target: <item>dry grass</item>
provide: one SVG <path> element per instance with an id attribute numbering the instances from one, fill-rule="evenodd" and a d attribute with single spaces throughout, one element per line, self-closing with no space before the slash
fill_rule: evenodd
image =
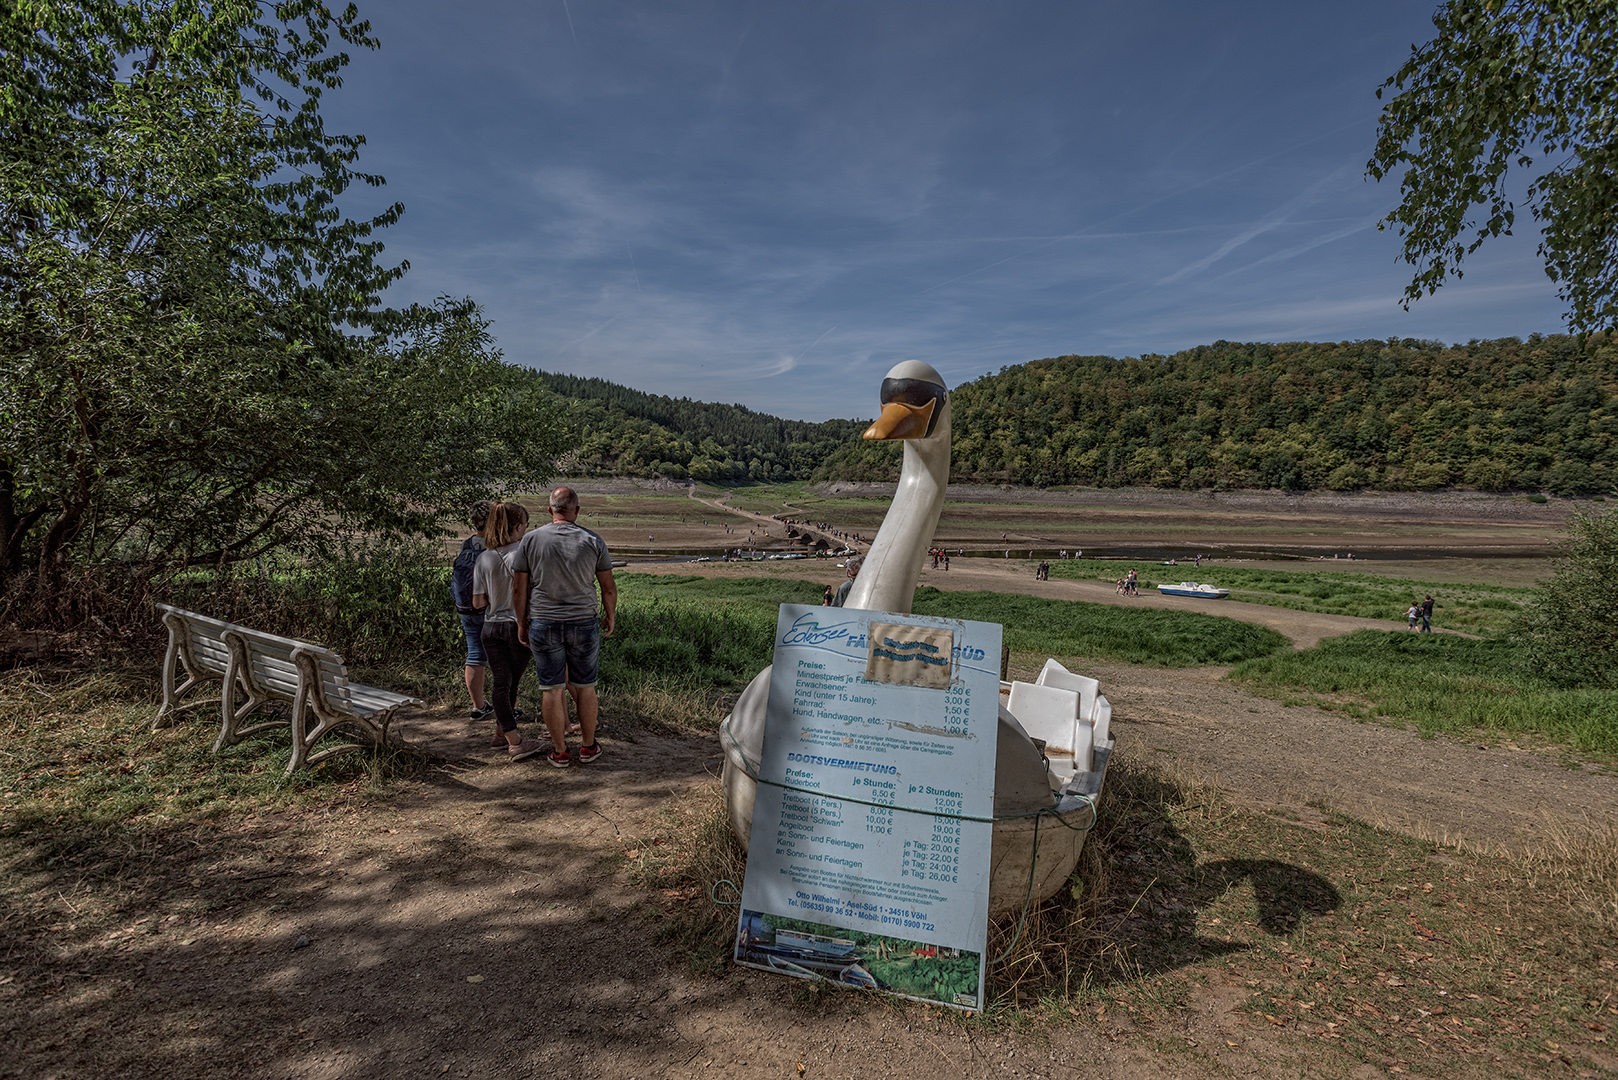
<path id="1" fill-rule="evenodd" d="M 1211 1036 L 1198 1003 L 1207 987 L 1229 988 L 1239 1003 L 1228 1036 L 1254 1026 L 1276 1038 L 1308 1041 L 1332 1059 L 1436 1076 L 1553 1075 L 1618 1067 L 1606 1041 L 1618 1025 L 1618 921 L 1613 918 L 1618 849 L 1611 824 L 1565 828 L 1553 842 L 1527 855 L 1482 852 L 1412 838 L 1310 807 L 1239 805 L 1201 778 L 1114 758 L 1098 825 L 1066 890 L 1032 908 L 1009 957 L 989 971 L 990 1019 L 1023 1028 L 1078 1022 L 1141 1031 L 1167 1051 Z M 714 903 L 709 894 L 721 880 L 740 884 L 745 862 L 727 827 L 716 783 L 695 800 L 669 808 L 630 844 L 630 881 L 648 892 L 647 907 L 696 972 L 718 975 L 727 967 L 736 908 Z M 995 917 L 988 936 L 991 957 L 1011 943 L 1020 912 Z"/>
<path id="2" fill-rule="evenodd" d="M 1523 870 L 1527 887 L 1534 890 L 1540 877 L 1560 888 L 1583 911 L 1618 933 L 1618 820 L 1609 817 L 1597 822 L 1570 822 L 1564 819 L 1547 817 L 1547 838 L 1541 845 L 1515 856 Z"/>
<path id="3" fill-rule="evenodd" d="M 601 692 L 601 708 L 604 715 L 629 721 L 656 733 L 671 735 L 711 735 L 718 718 L 725 716 L 734 705 L 737 694 L 704 686 L 693 685 L 690 680 L 655 676 L 626 686 L 603 682 Z"/>
<path id="4" fill-rule="evenodd" d="M 730 829 L 718 781 L 702 788 L 700 794 L 673 804 L 643 826 L 635 836 L 625 840 L 630 883 L 649 892 L 648 914 L 659 923 L 659 939 L 667 944 L 698 974 L 714 975 L 726 969 L 731 955 L 746 856 Z"/>

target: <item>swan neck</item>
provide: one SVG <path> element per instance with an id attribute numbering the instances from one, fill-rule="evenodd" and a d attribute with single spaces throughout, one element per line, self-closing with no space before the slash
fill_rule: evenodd
<path id="1" fill-rule="evenodd" d="M 910 613 L 923 561 L 935 533 L 948 484 L 950 461 L 950 416 L 946 410 L 930 438 L 904 442 L 903 465 L 894 499 L 845 603 L 845 607 L 901 613 Z"/>

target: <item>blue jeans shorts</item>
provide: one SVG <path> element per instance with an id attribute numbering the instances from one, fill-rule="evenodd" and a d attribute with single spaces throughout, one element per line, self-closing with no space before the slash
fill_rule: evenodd
<path id="1" fill-rule="evenodd" d="M 560 689 L 570 683 L 577 687 L 592 687 L 597 683 L 600 640 L 600 625 L 596 618 L 561 622 L 557 621 L 535 620 L 530 622 L 529 644 L 535 661 L 539 690 Z"/>
<path id="2" fill-rule="evenodd" d="M 485 617 L 481 614 L 460 614 L 466 648 L 465 666 L 470 667 L 486 666 L 486 659 L 482 643 L 482 631 Z"/>

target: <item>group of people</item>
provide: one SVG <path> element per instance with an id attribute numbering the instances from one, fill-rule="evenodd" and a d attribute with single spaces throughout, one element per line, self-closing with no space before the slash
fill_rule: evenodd
<path id="1" fill-rule="evenodd" d="M 1413 601 L 1405 613 L 1409 629 L 1413 632 L 1418 632 L 1418 625 L 1420 633 L 1431 633 L 1431 621 L 1435 604 L 1434 600 L 1430 595 L 1426 595 L 1421 601 Z"/>
<path id="2" fill-rule="evenodd" d="M 559 768 L 596 761 L 602 753 L 596 735 L 599 707 L 596 689 L 601 638 L 614 632 L 617 596 L 609 549 L 599 534 L 578 525 L 579 499 L 570 487 L 558 487 L 549 496 L 550 522 L 530 531 L 528 510 L 518 502 L 479 502 L 470 509 L 469 522 L 478 533 L 463 543 L 454 588 L 466 645 L 465 682 L 472 700 L 473 721 L 494 720 L 493 746 L 505 748 L 513 761 L 528 759 L 547 748 L 544 742 L 524 737 L 519 730 L 518 686 L 532 658 L 541 694 L 541 716 L 550 738 L 547 762 Z M 570 693 L 576 706 L 581 743 L 575 755 L 568 750 L 567 697 Z M 472 562 L 469 588 L 460 572 L 467 561 Z"/>
<path id="3" fill-rule="evenodd" d="M 1050 567 L 1047 561 L 1042 560 L 1036 567 L 1036 580 L 1041 581 L 1045 581 L 1049 579 L 1049 575 Z"/>
<path id="4" fill-rule="evenodd" d="M 1116 592 L 1121 595 L 1133 596 L 1138 594 L 1138 578 L 1137 571 L 1130 569 L 1125 576 L 1119 579 L 1116 584 Z"/>
<path id="5" fill-rule="evenodd" d="M 940 567 L 947 572 L 949 570 L 950 558 L 949 554 L 946 549 L 940 548 L 934 548 L 929 551 L 931 559 L 931 565 L 932 569 L 939 569 Z"/>

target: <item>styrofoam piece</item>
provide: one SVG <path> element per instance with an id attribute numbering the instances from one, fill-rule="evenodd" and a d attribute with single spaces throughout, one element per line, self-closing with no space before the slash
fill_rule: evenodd
<path id="1" fill-rule="evenodd" d="M 1073 748 L 1073 759 L 1076 772 L 1086 772 L 1092 770 L 1093 740 L 1094 730 L 1090 724 L 1081 722 L 1075 725 L 1075 744 Z"/>
<path id="2" fill-rule="evenodd" d="M 1087 722 L 1093 722 L 1093 712 L 1099 689 L 1099 681 L 1069 671 L 1053 659 L 1048 659 L 1036 680 L 1038 685 L 1056 687 L 1077 692 L 1080 698 L 1077 716 Z"/>
<path id="3" fill-rule="evenodd" d="M 1110 740 L 1110 724 L 1111 708 L 1110 703 L 1104 695 L 1096 698 L 1095 719 L 1093 727 L 1093 742 L 1095 746 L 1106 745 Z"/>
<path id="4" fill-rule="evenodd" d="M 1031 737 L 1046 743 L 1048 758 L 1052 750 L 1071 755 L 1074 744 L 1079 695 L 1073 690 L 1013 681 L 1007 708 Z"/>

